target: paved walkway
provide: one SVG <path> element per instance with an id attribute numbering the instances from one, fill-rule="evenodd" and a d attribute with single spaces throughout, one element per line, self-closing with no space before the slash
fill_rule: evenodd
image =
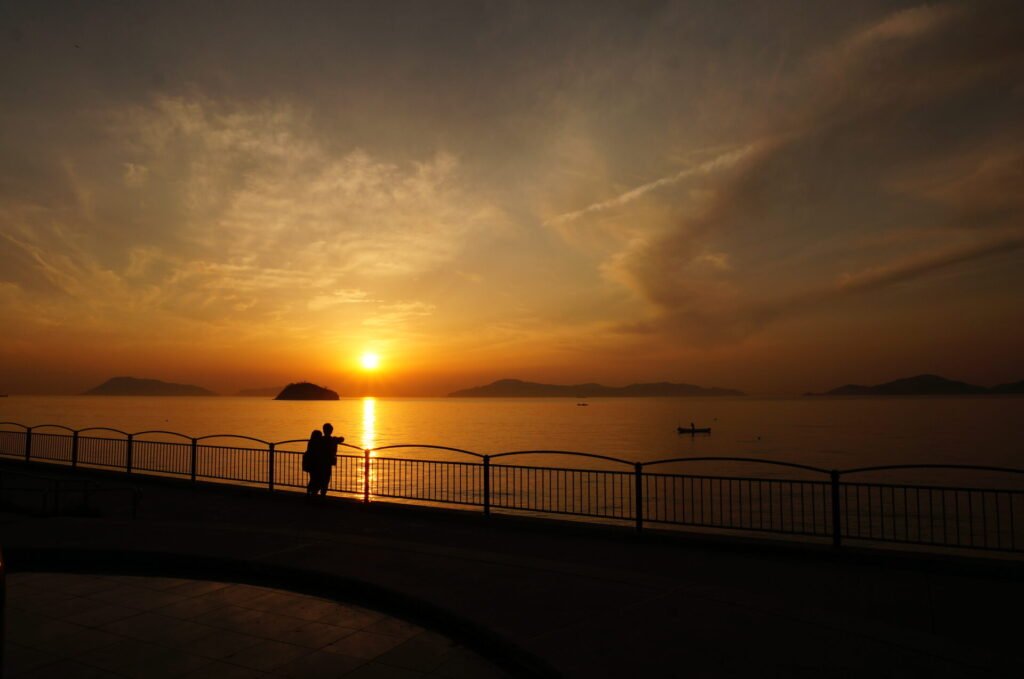
<path id="1" fill-rule="evenodd" d="M 58 566 L 236 579 L 330 596 L 393 613 L 464 643 L 517 674 L 584 676 L 1024 676 L 1024 652 L 1019 645 L 1018 628 L 1003 621 L 1024 609 L 1024 579 L 1018 562 L 996 572 L 929 560 L 850 554 L 836 559 L 826 550 L 774 549 L 767 543 L 714 545 L 678 539 L 636 539 L 629 531 L 492 517 L 342 501 L 309 507 L 300 496 L 141 482 L 142 498 L 138 519 L 6 517 L 0 525 L 0 539 L 13 569 Z"/>
<path id="2" fill-rule="evenodd" d="M 349 679 L 402 678 L 496 679 L 505 675 L 486 660 L 449 639 L 402 620 L 364 608 L 274 589 L 245 585 L 174 578 L 42 573 L 23 573 L 8 577 L 8 602 L 4 676 L 13 679 L 34 679 L 186 677 L 190 679 L 311 678 L 345 677 Z"/>

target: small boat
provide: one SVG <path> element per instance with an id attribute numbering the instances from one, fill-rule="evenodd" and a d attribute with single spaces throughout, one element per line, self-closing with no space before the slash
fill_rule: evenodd
<path id="1" fill-rule="evenodd" d="M 711 427 L 703 428 L 686 428 L 679 426 L 677 428 L 678 434 L 711 434 Z"/>
<path id="2" fill-rule="evenodd" d="M 587 403 L 577 403 L 576 405 L 580 407 L 584 407 L 590 405 Z"/>

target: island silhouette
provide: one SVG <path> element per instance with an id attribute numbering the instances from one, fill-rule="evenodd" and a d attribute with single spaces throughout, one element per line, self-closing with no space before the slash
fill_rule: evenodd
<path id="1" fill-rule="evenodd" d="M 196 385 L 171 383 L 149 378 L 140 378 L 125 376 L 110 378 L 105 382 L 83 393 L 83 395 L 122 396 L 217 396 L 214 392 Z"/>
<path id="2" fill-rule="evenodd" d="M 283 388 L 277 395 L 274 400 L 339 400 L 339 396 L 337 392 L 324 387 L 307 382 L 301 382 L 297 383 L 292 383 Z"/>
<path id="3" fill-rule="evenodd" d="M 844 385 L 823 393 L 807 393 L 808 396 L 907 396 L 930 395 L 1023 394 L 1024 392 L 1024 381 L 1003 384 L 988 388 L 931 374 L 923 374 L 869 386 L 853 384 Z"/>
<path id="4" fill-rule="evenodd" d="M 685 396 L 743 396 L 743 392 L 731 389 L 701 387 L 696 385 L 665 382 L 632 384 L 621 387 L 611 387 L 595 383 L 590 383 L 571 385 L 559 385 L 528 382 L 516 379 L 501 379 L 486 385 L 456 391 L 449 394 L 450 397 L 571 397 L 575 398 L 592 397 L 662 397 Z"/>

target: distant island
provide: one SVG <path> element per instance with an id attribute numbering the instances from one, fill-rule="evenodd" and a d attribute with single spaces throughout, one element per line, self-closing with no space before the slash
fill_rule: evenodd
<path id="1" fill-rule="evenodd" d="M 242 389 L 237 392 L 235 396 L 246 397 L 274 397 L 280 393 L 284 387 L 278 386 L 274 387 L 268 387 L 256 388 Z"/>
<path id="2" fill-rule="evenodd" d="M 571 397 L 576 398 L 595 397 L 663 397 L 686 396 L 743 396 L 743 392 L 730 389 L 700 387 L 695 385 L 664 382 L 628 385 L 623 387 L 611 387 L 594 383 L 571 385 L 557 385 L 527 382 L 515 379 L 501 379 L 490 384 L 457 391 L 450 393 L 449 397 Z"/>
<path id="3" fill-rule="evenodd" d="M 988 394 L 1024 394 L 1024 381 L 994 386 L 992 389 L 946 378 L 937 375 L 925 374 L 912 377 L 904 378 L 881 384 L 869 386 L 850 384 L 839 387 L 823 393 L 808 393 L 807 396 L 898 396 L 921 395 L 965 395 Z"/>
<path id="4" fill-rule="evenodd" d="M 339 400 L 339 396 L 335 391 L 307 382 L 301 382 L 299 383 L 293 383 L 283 388 L 274 400 Z"/>
<path id="5" fill-rule="evenodd" d="M 215 396 L 216 394 L 202 387 L 194 385 L 170 383 L 154 379 L 129 377 L 115 377 L 83 393 L 83 395 L 122 396 Z"/>

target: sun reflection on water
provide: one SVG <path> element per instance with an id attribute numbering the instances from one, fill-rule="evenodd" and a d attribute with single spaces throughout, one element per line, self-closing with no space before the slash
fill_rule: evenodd
<path id="1" fill-rule="evenodd" d="M 376 444 L 376 399 L 373 397 L 363 397 L 362 435 L 361 446 L 365 449 L 373 448 Z"/>

